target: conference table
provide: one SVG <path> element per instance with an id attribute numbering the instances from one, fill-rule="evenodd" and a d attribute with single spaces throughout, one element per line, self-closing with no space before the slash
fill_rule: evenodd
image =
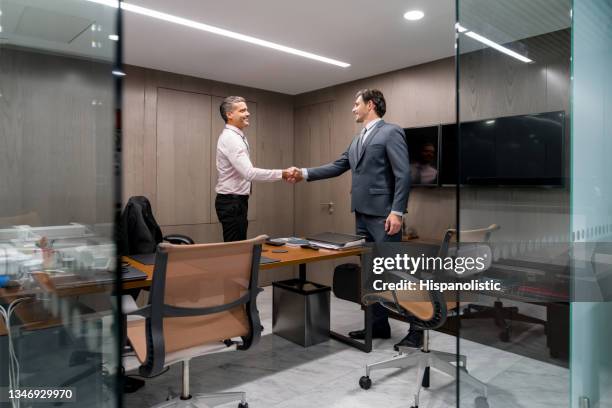
<path id="1" fill-rule="evenodd" d="M 315 250 L 298 247 L 291 247 L 286 245 L 281 247 L 264 244 L 262 247 L 262 257 L 271 258 L 278 262 L 260 263 L 260 271 L 264 271 L 282 267 L 298 265 L 299 269 L 299 280 L 303 281 L 307 281 L 307 264 L 311 263 L 361 255 L 369 250 L 367 247 L 359 247 L 343 250 L 331 250 L 320 248 L 319 250 Z M 370 308 L 366 307 L 364 311 L 364 322 L 366 330 L 366 335 L 363 342 L 358 341 L 337 332 L 330 331 L 330 337 L 338 341 L 342 342 L 365 352 L 370 352 L 372 348 L 371 324 L 372 316 Z M 154 264 L 146 264 L 125 256 L 122 261 L 127 262 L 130 266 L 146 274 L 147 278 L 142 280 L 138 280 L 121 283 L 124 290 L 134 289 L 144 289 L 151 286 L 154 268 Z M 271 252 L 280 249 L 288 251 L 281 253 Z"/>

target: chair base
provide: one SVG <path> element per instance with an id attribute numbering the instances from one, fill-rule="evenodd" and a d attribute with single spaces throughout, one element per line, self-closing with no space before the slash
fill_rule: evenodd
<path id="1" fill-rule="evenodd" d="M 418 408 L 421 388 L 429 388 L 429 378 L 431 369 L 441 372 L 453 378 L 457 379 L 457 366 L 450 363 L 457 361 L 457 354 L 431 350 L 428 349 L 428 337 L 426 334 L 424 348 L 418 352 L 411 348 L 400 347 L 400 353 L 396 356 L 390 359 L 366 365 L 366 374 L 360 379 L 359 383 L 362 388 L 368 390 L 372 384 L 370 377 L 370 373 L 377 370 L 389 368 L 405 368 L 416 365 L 418 367 L 417 376 L 418 387 L 414 396 L 414 405 L 410 408 Z M 466 356 L 459 355 L 460 380 L 481 391 L 482 396 L 476 397 L 476 406 L 480 408 L 487 408 L 488 404 L 486 400 L 487 396 L 487 385 L 467 373 L 466 362 Z"/>
<path id="2" fill-rule="evenodd" d="M 235 401 L 239 401 L 238 408 L 248 408 L 248 404 L 246 401 L 246 392 L 226 392 L 228 393 L 204 394 L 196 394 L 187 399 L 181 399 L 181 397 L 175 397 L 169 400 L 151 407 L 153 408 L 211 408 L 231 402 Z"/>
<path id="3" fill-rule="evenodd" d="M 511 321 L 517 321 L 534 324 L 540 324 L 546 326 L 546 321 L 529 316 L 524 315 L 519 313 L 518 307 L 510 306 L 504 306 L 500 300 L 494 302 L 493 306 L 470 304 L 464 309 L 461 319 L 486 319 L 484 318 L 494 319 L 496 325 L 503 330 L 499 334 L 499 339 L 503 342 L 509 342 L 511 335 Z"/>
<path id="4" fill-rule="evenodd" d="M 237 408 L 248 408 L 248 404 L 246 401 L 246 392 L 231 392 L 207 394 L 190 394 L 189 373 L 189 360 L 182 360 L 182 389 L 180 395 L 170 394 L 168 400 L 162 403 L 154 405 L 152 408 L 211 408 L 231 402 L 240 401 Z"/>

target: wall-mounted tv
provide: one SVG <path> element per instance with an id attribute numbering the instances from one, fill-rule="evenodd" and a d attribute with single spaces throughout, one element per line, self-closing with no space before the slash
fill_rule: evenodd
<path id="1" fill-rule="evenodd" d="M 419 128 L 405 128 L 404 130 L 408 147 L 411 177 L 411 184 L 414 186 L 438 186 L 439 152 L 439 125 Z"/>
<path id="2" fill-rule="evenodd" d="M 460 127 L 461 147 L 460 161 L 461 169 L 461 184 L 470 185 L 551 186 L 562 186 L 564 178 L 564 144 L 565 112 L 560 111 L 544 113 L 524 115 L 461 123 Z M 456 125 L 441 125 L 442 149 L 440 183 L 445 184 L 457 184 L 457 130 Z"/>
<path id="3" fill-rule="evenodd" d="M 440 185 L 456 185 L 458 181 L 457 162 L 458 158 L 457 145 L 457 124 L 446 124 L 441 126 L 440 134 L 441 144 L 440 177 L 439 175 Z"/>

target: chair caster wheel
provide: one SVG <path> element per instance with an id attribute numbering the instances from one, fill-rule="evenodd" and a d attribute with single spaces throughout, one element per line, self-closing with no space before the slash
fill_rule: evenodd
<path id="1" fill-rule="evenodd" d="M 246 403 L 239 403 L 238 408 L 248 408 L 248 403 L 244 402 Z"/>
<path id="2" fill-rule="evenodd" d="M 359 381 L 359 384 L 362 389 L 366 390 L 370 388 L 371 388 L 372 383 L 371 379 L 367 376 L 362 376 Z"/>
<path id="3" fill-rule="evenodd" d="M 475 399 L 475 404 L 474 402 L 475 408 L 489 408 L 489 405 L 487 399 L 484 397 L 480 396 Z"/>

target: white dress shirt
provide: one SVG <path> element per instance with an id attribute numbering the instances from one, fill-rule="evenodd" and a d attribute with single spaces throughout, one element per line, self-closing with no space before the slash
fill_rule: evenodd
<path id="1" fill-rule="evenodd" d="M 373 126 L 383 119 L 381 118 L 376 118 L 367 123 L 364 128 L 365 128 L 365 133 L 361 141 L 361 145 L 363 146 L 373 127 Z M 308 180 L 308 172 L 306 168 L 302 168 L 301 171 L 302 171 L 302 175 L 305 180 Z M 397 211 L 392 211 L 390 212 L 402 218 L 403 214 L 404 213 Z"/>
<path id="2" fill-rule="evenodd" d="M 243 132 L 237 127 L 230 125 L 226 125 L 218 140 L 216 154 L 216 165 L 218 178 L 215 190 L 217 194 L 226 194 L 249 195 L 251 190 L 251 181 L 277 181 L 282 179 L 282 170 L 272 170 L 256 168 L 252 164 L 249 154 L 249 144 Z"/>
<path id="3" fill-rule="evenodd" d="M 367 137 L 370 135 L 371 131 L 375 124 L 376 124 L 383 119 L 380 118 L 376 118 L 366 124 L 365 127 L 366 131 L 363 137 L 361 142 L 363 147 L 364 146 L 367 139 Z"/>

